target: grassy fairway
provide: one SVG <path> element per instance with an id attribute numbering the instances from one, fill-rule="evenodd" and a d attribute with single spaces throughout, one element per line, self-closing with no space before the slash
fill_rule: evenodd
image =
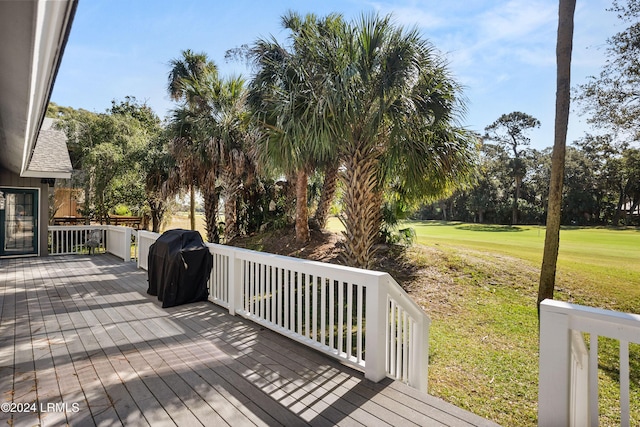
<path id="1" fill-rule="evenodd" d="M 178 212 L 172 216 L 170 220 L 161 230 L 161 232 L 172 229 L 183 229 L 190 230 L 190 220 L 188 212 Z M 206 241 L 207 235 L 205 228 L 205 219 L 203 214 L 196 213 L 196 230 L 199 231 L 203 239 Z"/>
<path id="2" fill-rule="evenodd" d="M 640 229 L 589 228 L 567 227 L 561 230 L 557 288 L 562 292 L 566 290 L 584 303 L 625 311 L 640 312 Z M 515 257 L 539 268 L 541 264 L 545 233 L 544 227 L 536 226 L 510 226 L 431 222 L 410 222 L 406 224 L 415 229 L 417 236 L 417 243 L 452 248 L 462 248 Z"/>
<path id="3" fill-rule="evenodd" d="M 545 229 L 534 226 L 511 227 L 439 222 L 413 222 L 406 225 L 416 229 L 417 243 L 407 252 L 412 263 L 422 269 L 408 290 L 432 318 L 429 382 L 430 393 L 440 396 L 453 403 L 504 425 L 535 425 L 537 416 L 538 354 L 538 324 L 535 304 Z M 640 313 L 640 231 L 634 229 L 568 228 L 562 230 L 556 298 L 590 306 Z M 617 341 L 600 338 L 600 425 L 619 425 Z M 640 375 L 631 373 L 632 426 L 640 421 Z M 640 359 L 640 346 L 632 345 L 630 356 L 634 370 Z"/>

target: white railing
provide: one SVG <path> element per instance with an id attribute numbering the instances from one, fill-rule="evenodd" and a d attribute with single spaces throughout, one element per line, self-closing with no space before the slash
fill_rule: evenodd
<path id="1" fill-rule="evenodd" d="M 121 258 L 125 261 L 131 261 L 131 240 L 134 232 L 131 228 L 106 225 L 87 225 L 83 226 L 48 226 L 49 240 L 49 255 L 58 255 L 88 253 L 87 241 L 90 239 L 92 232 L 99 230 L 100 234 L 97 250 L 99 252 L 107 252 L 115 255 Z"/>
<path id="2" fill-rule="evenodd" d="M 148 255 L 150 246 L 156 241 L 160 234 L 152 232 L 140 230 L 137 235 L 137 267 L 148 271 Z"/>
<path id="3" fill-rule="evenodd" d="M 363 370 L 367 379 L 378 381 L 388 376 L 402 381 L 427 393 L 428 341 L 429 318 L 422 310 L 402 289 L 389 274 L 269 254 L 221 245 L 207 244 L 213 257 L 213 267 L 209 283 L 209 300 L 226 308 L 233 315 L 238 314 L 288 337 Z M 139 232 L 139 264 L 140 268 L 147 268 L 148 247 L 159 236 L 155 233 Z"/>
<path id="4" fill-rule="evenodd" d="M 86 243 L 90 238 L 92 233 L 96 230 L 100 230 L 101 234 L 96 252 L 106 252 L 106 230 L 101 226 L 48 226 L 49 240 L 49 254 L 54 255 L 79 254 L 77 253 L 89 252 Z"/>
<path id="5" fill-rule="evenodd" d="M 540 307 L 540 323 L 539 396 L 538 425 L 543 426 L 597 426 L 599 422 L 598 389 L 598 336 L 609 337 L 619 341 L 620 414 L 621 426 L 630 426 L 630 398 L 629 343 L 640 343 L 640 315 L 624 313 L 587 307 L 551 300 L 544 300 Z M 583 338 L 584 332 L 590 335 L 588 350 Z"/>
<path id="6" fill-rule="evenodd" d="M 111 253 L 121 258 L 126 262 L 131 260 L 132 229 L 128 227 L 116 226 L 109 225 L 105 226 L 107 235 L 107 243 L 106 248 L 107 252 Z"/>

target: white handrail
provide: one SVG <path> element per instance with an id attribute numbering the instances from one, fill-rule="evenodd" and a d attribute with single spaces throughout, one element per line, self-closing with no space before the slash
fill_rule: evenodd
<path id="1" fill-rule="evenodd" d="M 109 253 L 113 254 L 121 258 L 126 262 L 131 260 L 131 240 L 133 235 L 133 230 L 127 227 L 103 225 L 61 226 L 52 226 L 48 226 L 49 244 L 49 255 L 56 255 L 79 254 L 88 251 L 86 243 L 90 238 L 90 234 L 97 229 L 101 231 L 97 249 Z"/>
<path id="2" fill-rule="evenodd" d="M 58 255 L 77 254 L 87 250 L 86 243 L 90 238 L 91 232 L 95 230 L 101 230 L 101 237 L 96 250 L 106 251 L 106 231 L 104 226 L 94 226 L 90 225 L 78 226 L 53 226 L 48 226 L 49 242 L 49 255 Z"/>
<path id="3" fill-rule="evenodd" d="M 429 318 L 395 281 L 389 274 L 271 254 L 216 244 L 207 244 L 213 257 L 213 267 L 209 282 L 209 300 L 228 309 L 231 315 L 238 314 L 277 332 L 360 369 L 364 370 L 366 378 L 377 381 L 389 376 L 426 392 L 428 384 L 428 338 Z M 147 261 L 149 246 L 160 236 L 156 233 L 139 232 L 139 268 L 148 268 Z"/>
<path id="4" fill-rule="evenodd" d="M 150 246 L 156 241 L 160 234 L 148 231 L 140 230 L 137 236 L 137 267 L 143 269 L 148 270 L 148 255 Z"/>
<path id="5" fill-rule="evenodd" d="M 630 426 L 629 375 L 629 343 L 640 343 L 640 315 L 605 310 L 545 299 L 540 306 L 540 321 L 539 398 L 538 421 L 539 426 L 556 425 L 580 426 L 585 425 L 598 426 L 598 335 L 620 340 L 620 388 L 621 426 Z M 590 334 L 590 347 L 588 353 L 582 336 L 583 332 Z"/>
<path id="6" fill-rule="evenodd" d="M 126 262 L 131 261 L 131 245 L 132 229 L 128 227 L 107 225 L 108 226 L 104 226 L 107 234 L 107 252 L 111 253 L 121 258 Z"/>

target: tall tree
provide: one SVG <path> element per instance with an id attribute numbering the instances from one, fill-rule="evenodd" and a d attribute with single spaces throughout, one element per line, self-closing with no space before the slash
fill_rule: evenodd
<path id="1" fill-rule="evenodd" d="M 526 173 L 526 168 L 523 156 L 526 150 L 521 147 L 530 145 L 530 140 L 526 134 L 529 129 L 540 127 L 539 120 L 530 115 L 520 112 L 513 112 L 501 116 L 494 122 L 485 128 L 486 135 L 486 139 L 495 141 L 500 144 L 511 149 L 514 157 L 511 159 L 514 183 L 514 187 L 512 211 L 512 225 L 518 224 L 518 202 L 521 192 L 522 181 Z"/>
<path id="2" fill-rule="evenodd" d="M 360 267 L 370 267 L 374 259 L 375 250 L 383 220 L 382 210 L 385 188 L 391 184 L 407 199 L 418 199 L 443 193 L 451 189 L 455 183 L 469 174 L 475 159 L 476 141 L 471 134 L 456 126 L 457 120 L 464 109 L 460 96 L 460 87 L 449 74 L 446 65 L 429 42 L 423 39 L 415 29 L 408 30 L 393 24 L 391 17 L 366 16 L 345 27 L 339 34 L 339 45 L 326 49 L 332 60 L 327 88 L 327 103 L 335 117 L 332 123 L 339 138 L 338 150 L 342 165 L 340 177 L 344 185 L 342 221 L 345 225 L 345 255 L 348 263 Z"/>
<path id="3" fill-rule="evenodd" d="M 195 230 L 195 188 L 201 188 L 205 204 L 205 226 L 207 233 L 207 240 L 211 242 L 219 242 L 216 217 L 218 207 L 219 191 L 216 186 L 218 169 L 217 142 L 212 136 L 208 117 L 187 108 L 175 109 L 169 124 L 169 131 L 172 139 L 169 148 L 172 155 L 175 159 L 177 169 L 174 173 L 180 179 L 171 181 L 179 183 L 173 189 L 186 185 L 190 191 L 191 225 Z"/>
<path id="4" fill-rule="evenodd" d="M 614 0 L 612 10 L 617 13 L 620 20 L 631 25 L 608 39 L 607 55 L 608 57 L 598 77 L 591 77 L 587 83 L 578 86 L 576 93 L 576 100 L 582 108 L 583 112 L 590 115 L 588 122 L 599 128 L 610 131 L 629 140 L 640 141 L 640 94 L 637 89 L 640 82 L 640 23 L 638 19 L 640 15 L 640 0 L 628 0 L 624 1 Z"/>
<path id="5" fill-rule="evenodd" d="M 182 102 L 182 106 L 174 117 L 174 121 L 181 118 L 189 118 L 194 122 L 195 117 L 205 115 L 209 112 L 211 91 L 217 80 L 217 67 L 208 57 L 205 53 L 195 53 L 190 50 L 184 50 L 181 57 L 170 60 L 171 69 L 168 76 L 168 92 L 173 100 Z M 201 176 L 196 172 L 204 167 L 202 161 L 207 162 L 206 155 L 206 148 L 197 145 L 205 145 L 209 142 L 206 137 L 198 141 L 193 139 L 193 135 L 189 135 L 190 140 L 184 139 L 184 135 L 178 134 L 174 135 L 182 140 L 175 140 L 179 144 L 174 144 L 174 149 L 183 149 L 190 148 L 194 151 L 178 153 L 183 161 L 179 163 L 183 167 L 194 167 L 191 171 L 182 171 L 181 176 L 190 179 L 183 183 L 188 186 L 190 195 L 190 213 L 191 229 L 195 231 L 195 192 L 198 184 L 206 185 L 204 198 L 215 197 L 215 180 L 208 176 Z M 178 131 L 182 130 L 181 126 L 173 126 Z M 213 223 L 215 224 L 215 212 Z"/>
<path id="6" fill-rule="evenodd" d="M 87 218 L 94 218 L 101 222 L 107 222 L 110 210 L 120 203 L 133 204 L 140 200 L 143 190 L 139 164 L 144 148 L 149 142 L 150 134 L 140 121 L 128 114 L 106 112 L 99 114 L 78 110 L 62 116 L 60 125 L 67 135 L 69 148 L 74 169 L 82 170 L 81 179 L 85 188 L 85 194 L 82 212 Z"/>
<path id="7" fill-rule="evenodd" d="M 326 83 L 326 66 L 320 54 L 326 47 L 325 41 L 334 36 L 342 21 L 341 17 L 333 14 L 321 20 L 314 15 L 303 17 L 291 12 L 282 18 L 283 27 L 291 31 L 289 48 L 283 46 L 274 40 L 259 40 L 251 50 L 251 55 L 259 69 L 251 85 L 249 100 L 256 118 L 262 125 L 264 131 L 259 147 L 265 162 L 270 163 L 281 170 L 288 176 L 295 176 L 296 208 L 295 223 L 296 241 L 305 242 L 310 239 L 307 196 L 308 176 L 321 162 L 334 157 L 335 147 L 327 130 L 327 111 L 316 107 L 322 96 L 322 88 Z"/>
<path id="8" fill-rule="evenodd" d="M 171 175 L 176 166 L 175 159 L 171 154 L 169 150 L 169 144 L 170 138 L 166 129 L 151 140 L 147 147 L 141 163 L 146 174 L 145 181 L 145 191 L 150 211 L 152 231 L 159 232 L 168 208 L 167 200 L 174 188 L 178 186 L 177 182 L 172 184 L 171 179 L 176 177 Z"/>
<path id="9" fill-rule="evenodd" d="M 559 246 L 559 236 L 561 217 L 562 196 L 567 132 L 571 96 L 570 91 L 571 60 L 574 22 L 575 0 L 560 0 L 559 5 L 556 55 L 557 65 L 557 79 L 555 121 L 554 144 L 552 155 L 552 161 L 545 240 L 537 303 L 539 311 L 540 304 L 544 299 L 553 298 L 554 293 L 556 269 Z"/>
<path id="10" fill-rule="evenodd" d="M 321 230 L 326 228 L 330 213 L 330 209 L 336 195 L 338 184 L 339 161 L 336 157 L 335 159 L 326 160 L 323 170 L 323 181 L 317 208 L 312 219 L 312 223 L 319 229 Z"/>
<path id="11" fill-rule="evenodd" d="M 460 97 L 460 87 L 449 75 L 446 65 L 433 48 L 417 31 L 395 26 L 390 17 L 366 16 L 352 23 L 345 23 L 340 16 L 329 16 L 323 20 L 290 16 L 288 24 L 294 34 L 292 52 L 270 41 L 258 46 L 259 58 L 266 60 L 260 69 L 264 78 L 256 82 L 261 90 L 258 105 L 273 101 L 274 108 L 263 108 L 262 121 L 272 128 L 271 137 L 285 140 L 287 144 L 277 144 L 289 164 L 308 165 L 304 160 L 321 158 L 324 147 L 335 147 L 344 189 L 342 219 L 345 225 L 345 258 L 350 265 L 370 268 L 381 229 L 384 191 L 391 183 L 407 199 L 417 199 L 447 192 L 470 173 L 475 159 L 477 140 L 456 124 L 464 109 Z M 297 167 L 299 192 L 305 191 L 308 169 Z M 298 195 L 298 202 L 307 200 Z M 266 143 L 275 146 L 270 138 Z"/>
<path id="12" fill-rule="evenodd" d="M 215 148 L 218 161 L 219 175 L 221 183 L 221 195 L 224 201 L 225 221 L 224 235 L 227 242 L 233 239 L 239 233 L 237 217 L 238 198 L 242 189 L 243 180 L 249 181 L 253 174 L 254 166 L 251 154 L 257 135 L 250 125 L 246 102 L 247 92 L 245 88 L 244 80 L 240 77 L 233 77 L 219 81 L 214 90 L 212 114 L 212 133 L 217 144 Z"/>
<path id="13" fill-rule="evenodd" d="M 174 162 L 169 155 L 167 147 L 164 143 L 165 139 L 161 137 L 161 130 L 160 119 L 151 108 L 144 103 L 140 103 L 134 96 L 127 96 L 121 101 L 112 100 L 111 114 L 130 118 L 139 122 L 145 135 L 145 142 L 138 153 L 131 153 L 135 156 L 135 160 L 125 175 L 130 178 L 122 184 L 125 193 L 130 193 L 131 200 L 125 204 L 133 208 L 138 207 L 138 214 L 140 214 L 140 207 L 145 205 L 144 215 L 147 219 L 150 215 L 153 232 L 158 232 L 167 207 L 167 198 L 166 185 L 169 171 Z M 130 191 L 136 188 L 140 189 L 140 195 Z"/>

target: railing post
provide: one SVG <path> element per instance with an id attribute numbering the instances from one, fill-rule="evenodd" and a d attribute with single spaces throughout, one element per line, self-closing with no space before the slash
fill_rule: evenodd
<path id="1" fill-rule="evenodd" d="M 237 310 L 242 308 L 242 272 L 241 270 L 242 260 L 236 257 L 236 252 L 232 250 L 230 255 L 228 257 L 228 273 L 229 271 L 228 280 L 229 310 L 230 315 L 235 315 Z"/>
<path id="2" fill-rule="evenodd" d="M 375 382 L 380 381 L 386 377 L 387 331 L 387 317 L 389 310 L 387 306 L 386 275 L 379 275 L 368 283 L 366 289 L 366 320 L 365 343 L 365 378 Z"/>
<path id="3" fill-rule="evenodd" d="M 412 363 L 410 368 L 409 385 L 425 393 L 428 393 L 428 375 L 429 353 L 429 335 L 430 319 L 424 315 L 421 318 L 416 320 L 412 334 Z"/>
<path id="4" fill-rule="evenodd" d="M 572 426 L 586 426 L 591 425 L 589 417 L 589 378 L 588 374 L 589 368 L 589 354 L 581 332 L 576 330 L 571 330 L 571 353 L 570 382 L 571 386 L 570 397 L 570 418 Z"/>
<path id="5" fill-rule="evenodd" d="M 144 241 L 144 233 L 140 231 L 138 231 L 136 242 L 136 260 L 137 268 L 140 269 L 141 267 L 141 242 Z"/>
<path id="6" fill-rule="evenodd" d="M 538 425 L 542 427 L 551 426 L 568 426 L 570 422 L 570 374 L 569 370 L 571 353 L 571 338 L 569 326 L 569 315 L 553 312 L 551 306 L 546 303 L 553 303 L 545 299 L 540 306 L 539 389 Z"/>
<path id="7" fill-rule="evenodd" d="M 127 262 L 131 261 L 131 243 L 132 229 L 128 227 L 124 227 L 125 229 L 124 235 L 123 252 L 123 262 Z"/>

